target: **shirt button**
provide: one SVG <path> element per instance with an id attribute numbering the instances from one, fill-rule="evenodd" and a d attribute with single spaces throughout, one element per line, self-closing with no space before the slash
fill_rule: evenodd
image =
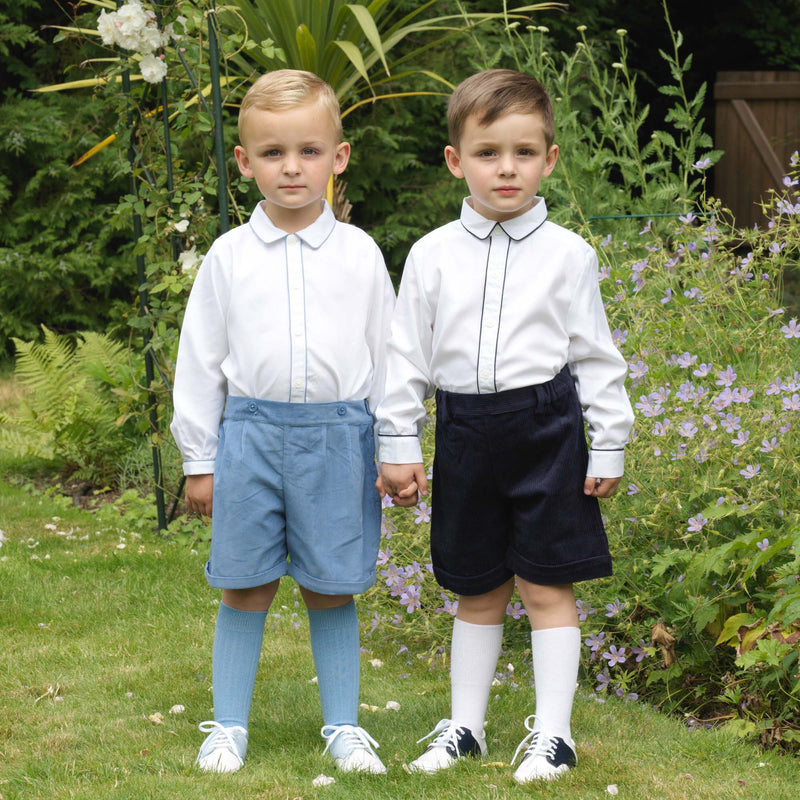
<path id="1" fill-rule="evenodd" d="M 487 328 L 494 328 L 495 326 L 495 321 L 490 319 L 491 320 L 487 320 L 486 325 Z"/>
<path id="2" fill-rule="evenodd" d="M 297 388 L 301 388 L 303 384 L 302 381 L 303 380 L 298 379 L 294 381 L 294 387 Z"/>

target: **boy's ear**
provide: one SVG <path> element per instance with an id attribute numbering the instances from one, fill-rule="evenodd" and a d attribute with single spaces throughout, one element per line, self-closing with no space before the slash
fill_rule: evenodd
<path id="1" fill-rule="evenodd" d="M 558 159 L 559 151 L 558 145 L 554 144 L 550 146 L 550 147 L 546 156 L 545 169 L 542 177 L 546 177 L 550 175 L 554 169 Z"/>
<path id="2" fill-rule="evenodd" d="M 252 169 L 250 165 L 249 159 L 245 150 L 241 145 L 236 145 L 234 149 L 234 153 L 239 170 L 243 177 L 250 178 L 254 177 Z"/>
<path id="3" fill-rule="evenodd" d="M 333 169 L 332 171 L 334 175 L 339 175 L 344 171 L 349 161 L 350 153 L 351 151 L 350 144 L 346 142 L 340 142 L 336 148 Z"/>
<path id="4" fill-rule="evenodd" d="M 465 177 L 462 168 L 461 170 L 460 158 L 456 149 L 452 145 L 448 145 L 445 147 L 444 154 L 446 163 L 449 170 L 455 177 L 460 179 Z"/>

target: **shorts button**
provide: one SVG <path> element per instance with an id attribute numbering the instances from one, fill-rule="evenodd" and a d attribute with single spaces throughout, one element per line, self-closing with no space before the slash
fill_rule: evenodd
<path id="1" fill-rule="evenodd" d="M 256 413 L 257 409 L 257 407 L 256 403 L 252 402 L 251 401 L 248 405 L 250 412 L 255 413 Z"/>
<path id="2" fill-rule="evenodd" d="M 344 406 L 339 406 L 337 412 L 339 416 L 344 416 L 346 412 L 346 410 Z"/>

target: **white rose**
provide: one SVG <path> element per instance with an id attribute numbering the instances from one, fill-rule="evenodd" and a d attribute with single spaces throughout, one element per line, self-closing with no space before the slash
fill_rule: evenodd
<path id="1" fill-rule="evenodd" d="M 117 24 L 117 16 L 116 12 L 107 13 L 105 10 L 101 10 L 97 26 L 103 44 L 110 46 L 116 44 Z"/>
<path id="2" fill-rule="evenodd" d="M 146 82 L 155 84 L 160 82 L 165 76 L 167 72 L 167 65 L 163 60 L 151 54 L 147 54 L 141 58 L 140 65 L 141 73 L 143 78 Z"/>
<path id="3" fill-rule="evenodd" d="M 190 249 L 183 252 L 178 256 L 178 261 L 180 265 L 182 273 L 192 272 L 197 269 L 201 261 L 201 257 L 197 254 L 195 245 L 190 248 Z"/>

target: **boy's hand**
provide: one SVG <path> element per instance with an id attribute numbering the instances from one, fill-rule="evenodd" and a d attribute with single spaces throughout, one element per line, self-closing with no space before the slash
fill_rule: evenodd
<path id="1" fill-rule="evenodd" d="M 612 478 L 597 478 L 587 476 L 584 485 L 584 494 L 588 496 L 594 496 L 600 498 L 607 498 L 613 495 L 620 483 L 622 477 Z"/>
<path id="2" fill-rule="evenodd" d="M 381 468 L 381 477 L 385 493 L 389 494 L 395 505 L 406 507 L 416 505 L 420 494 L 425 495 L 428 490 L 427 474 L 423 463 L 411 464 L 392 464 L 382 463 Z"/>
<path id="3" fill-rule="evenodd" d="M 207 516 L 211 516 L 212 512 L 213 488 L 213 474 L 187 475 L 185 496 L 187 509 L 191 512 L 195 512 Z"/>

